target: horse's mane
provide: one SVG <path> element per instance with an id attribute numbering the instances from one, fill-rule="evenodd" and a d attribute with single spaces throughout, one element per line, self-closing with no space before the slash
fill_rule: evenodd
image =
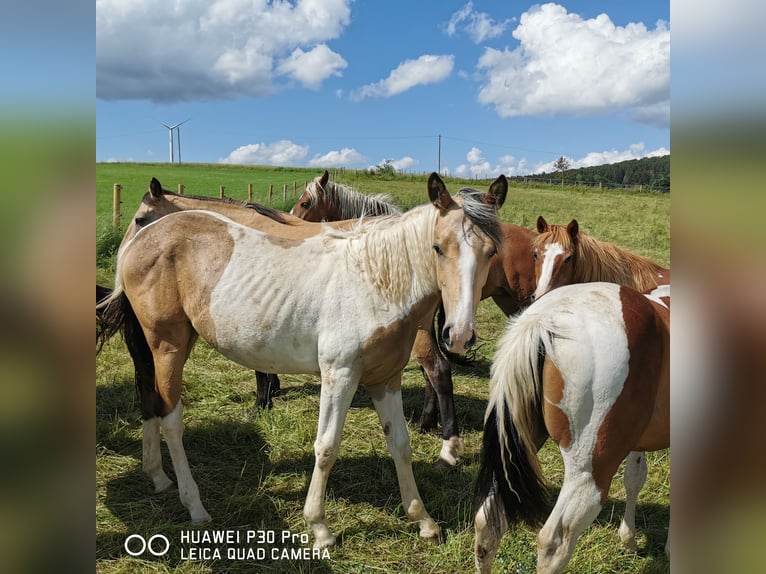
<path id="1" fill-rule="evenodd" d="M 360 219 L 358 224 L 350 229 L 341 230 L 324 227 L 323 232 L 324 237 L 348 239 L 346 257 L 350 264 L 359 269 L 389 299 L 402 305 L 412 296 L 419 298 L 435 289 L 434 278 L 433 233 L 438 211 L 429 204 L 417 207 L 399 216 L 380 217 L 373 219 Z M 466 188 L 460 191 L 456 196 L 461 198 L 465 218 L 474 224 L 474 229 L 481 233 L 499 248 L 502 244 L 503 237 L 495 209 L 481 200 L 484 193 Z"/>
<path id="2" fill-rule="evenodd" d="M 363 194 L 348 186 L 331 181 L 327 183 L 323 189 L 319 187 L 319 184 L 315 181 L 313 186 L 309 186 L 306 191 L 310 208 L 316 205 L 319 199 L 318 194 L 320 190 L 324 192 L 326 200 L 339 211 L 339 219 L 352 219 L 360 217 L 365 217 L 387 215 L 401 215 L 401 210 L 393 204 L 393 198 L 387 194 Z"/>
<path id="3" fill-rule="evenodd" d="M 240 200 L 228 197 L 221 198 L 208 196 L 201 196 L 190 194 L 179 194 L 172 191 L 163 189 L 163 195 L 174 197 L 181 199 L 189 199 L 212 203 L 216 203 L 251 209 L 264 216 L 274 220 L 279 223 L 286 224 L 287 222 L 280 211 L 272 209 L 257 203 Z"/>
<path id="4" fill-rule="evenodd" d="M 629 286 L 642 292 L 655 288 L 658 284 L 658 274 L 667 270 L 646 257 L 631 253 L 611 243 L 604 242 L 584 233 L 580 229 L 577 234 L 577 239 L 573 242 L 566 225 L 553 224 L 549 226 L 549 230 L 536 237 L 533 241 L 533 247 L 538 248 L 550 241 L 560 243 L 565 250 L 572 250 L 574 254 L 574 277 L 577 282 L 587 282 L 602 281 Z"/>

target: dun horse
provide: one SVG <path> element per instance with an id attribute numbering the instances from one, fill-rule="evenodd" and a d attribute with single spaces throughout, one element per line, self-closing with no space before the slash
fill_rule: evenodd
<path id="1" fill-rule="evenodd" d="M 443 446 L 438 460 L 451 466 L 457 465 L 460 445 L 459 430 L 454 404 L 453 385 L 450 365 L 440 352 L 433 319 L 428 317 L 419 330 L 413 349 L 413 355 L 420 366 L 426 382 L 424 406 L 420 423 L 421 432 L 426 432 L 436 427 L 437 412 L 441 416 Z M 491 260 L 487 280 L 482 290 L 481 299 L 491 297 L 506 315 L 514 314 L 529 304 L 535 287 L 534 264 L 531 245 L 534 235 L 530 230 L 513 224 L 500 223 L 504 240 L 502 250 Z M 363 194 L 350 187 L 329 180 L 329 174 L 326 170 L 323 175 L 312 181 L 289 212 L 308 221 L 334 222 L 339 220 L 365 217 L 374 214 L 399 214 L 398 208 L 391 204 L 391 197 L 382 194 L 370 195 Z M 490 190 L 497 189 L 507 190 L 507 179 L 501 174 L 490 186 Z"/>
<path id="2" fill-rule="evenodd" d="M 564 462 L 564 480 L 556 504 L 538 535 L 538 573 L 559 573 L 564 569 L 583 530 L 595 519 L 607 498 L 611 481 L 622 460 L 631 452 L 669 448 L 669 296 L 651 298 L 629 287 L 600 282 L 569 285 L 549 292 L 511 322 L 498 344 L 492 369 L 489 401 L 486 412 L 481 463 L 476 485 L 475 552 L 476 572 L 489 572 L 503 534 L 517 518 L 536 525 L 548 510 L 547 494 L 536 453 L 548 436 L 558 443 Z M 626 482 L 629 493 L 637 494 L 640 485 Z"/>
<path id="3" fill-rule="evenodd" d="M 230 359 L 255 370 L 285 373 L 319 373 L 322 381 L 314 468 L 303 512 L 319 549 L 333 545 L 336 540 L 325 520 L 324 494 L 329 473 L 337 457 L 343 423 L 358 384 L 369 389 L 395 463 L 404 509 L 410 521 L 419 522 L 421 537 L 437 538 L 441 531 L 425 510 L 412 473 L 411 453 L 401 398 L 401 376 L 421 319 L 433 311 L 441 296 L 447 317 L 444 339 L 453 352 L 464 352 L 476 341 L 475 312 L 491 259 L 502 241 L 496 211 L 505 199 L 504 194 L 463 193 L 452 198 L 435 172 L 428 180 L 429 205 L 419 207 L 402 216 L 367 222 L 347 231 L 328 229 L 312 237 L 270 235 L 241 225 L 221 215 L 203 211 L 185 211 L 168 215 L 141 229 L 122 249 L 118 258 L 116 287 L 106 311 L 120 316 L 109 324 L 120 325 L 126 338 L 143 331 L 143 362 L 152 366 L 155 376 L 140 387 L 143 422 L 143 467 L 159 492 L 172 485 L 161 465 L 160 431 L 162 427 L 177 477 L 180 497 L 194 521 L 210 520 L 188 465 L 182 441 L 184 409 L 180 400 L 182 369 L 198 335 Z"/>

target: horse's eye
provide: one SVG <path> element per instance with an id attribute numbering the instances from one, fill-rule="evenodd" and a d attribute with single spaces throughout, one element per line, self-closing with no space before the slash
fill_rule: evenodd
<path id="1" fill-rule="evenodd" d="M 146 226 L 147 222 L 148 222 L 146 217 L 136 217 L 134 221 L 136 222 L 134 223 L 140 227 Z"/>
<path id="2" fill-rule="evenodd" d="M 568 264 L 571 263 L 572 255 L 569 255 L 565 258 L 564 263 L 564 264 Z"/>
<path id="3" fill-rule="evenodd" d="M 489 257 L 487 258 L 491 258 L 496 255 L 497 255 L 498 251 L 497 248 L 495 248 L 489 253 Z"/>
<path id="4" fill-rule="evenodd" d="M 433 247 L 433 248 L 437 254 L 441 256 L 445 254 L 443 252 L 439 245 L 434 244 Z"/>
<path id="5" fill-rule="evenodd" d="M 302 202 L 300 205 L 300 207 L 304 209 L 308 209 L 309 207 L 309 202 Z"/>
<path id="6" fill-rule="evenodd" d="M 533 258 L 536 262 L 538 260 L 539 256 L 538 250 L 537 252 L 536 249 L 533 253 Z"/>

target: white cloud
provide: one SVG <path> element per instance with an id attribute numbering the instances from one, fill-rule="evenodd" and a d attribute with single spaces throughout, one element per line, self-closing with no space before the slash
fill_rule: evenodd
<path id="1" fill-rule="evenodd" d="M 501 36 L 512 21 L 513 20 L 504 20 L 497 23 L 484 12 L 477 12 L 473 10 L 473 3 L 469 2 L 453 14 L 446 26 L 446 31 L 449 36 L 455 36 L 460 26 L 477 45 L 486 40 Z"/>
<path id="2" fill-rule="evenodd" d="M 308 153 L 308 146 L 300 146 L 288 140 L 281 140 L 270 144 L 262 143 L 245 145 L 234 150 L 225 158 L 219 159 L 219 163 L 234 164 L 249 164 L 290 166 L 301 165 Z"/>
<path id="3" fill-rule="evenodd" d="M 274 92 L 279 75 L 284 74 L 312 88 L 319 86 L 324 79 L 338 75 L 345 66 L 345 60 L 325 45 L 327 41 L 338 37 L 350 21 L 350 0 L 296 0 L 292 2 L 272 2 L 265 0 L 218 0 L 156 3 L 151 0 L 96 0 L 96 56 L 97 96 L 102 99 L 147 99 L 159 102 L 225 99 L 243 96 L 260 97 Z"/>
<path id="4" fill-rule="evenodd" d="M 403 172 L 416 166 L 419 162 L 419 161 L 409 156 L 406 156 L 399 159 L 390 160 L 395 169 L 400 172 Z"/>
<path id="5" fill-rule="evenodd" d="M 521 44 L 513 50 L 485 49 L 477 66 L 485 77 L 479 95 L 479 102 L 493 106 L 501 117 L 565 113 L 587 115 L 607 114 L 619 110 L 627 110 L 635 120 L 665 127 L 669 126 L 670 32 L 666 23 L 659 21 L 654 30 L 650 30 L 642 23 L 632 23 L 617 27 L 605 13 L 587 20 L 576 14 L 568 13 L 564 7 L 551 3 L 531 8 L 521 16 L 520 23 L 512 34 Z"/>
<path id="6" fill-rule="evenodd" d="M 426 85 L 441 82 L 449 76 L 454 66 L 454 55 L 424 55 L 415 60 L 407 60 L 391 71 L 388 77 L 376 83 L 365 85 L 349 94 L 352 100 L 357 101 L 370 97 L 389 97 L 401 93 L 419 85 Z"/>
<path id="7" fill-rule="evenodd" d="M 469 178 L 492 178 L 503 174 L 507 176 L 518 176 L 556 171 L 552 164 L 556 161 L 542 162 L 530 167 L 527 158 L 518 159 L 510 155 L 501 156 L 495 165 L 484 157 L 484 153 L 478 148 L 472 147 L 466 155 L 466 163 L 460 164 L 451 172 L 453 176 Z M 609 150 L 587 153 L 584 157 L 577 159 L 568 158 L 572 168 L 588 167 L 613 163 L 646 157 L 655 157 L 667 155 L 671 152 L 663 147 L 650 151 L 645 151 L 645 145 L 642 141 L 631 146 L 626 150 Z"/>
<path id="8" fill-rule="evenodd" d="M 341 76 L 341 71 L 347 67 L 347 62 L 338 54 L 329 49 L 325 44 L 322 44 L 305 53 L 301 48 L 296 48 L 290 56 L 281 62 L 277 69 L 278 73 L 289 75 L 307 87 L 314 89 L 318 89 L 323 81 L 330 76 Z"/>
<path id="9" fill-rule="evenodd" d="M 308 163 L 309 166 L 330 168 L 331 167 L 345 167 L 363 164 L 367 161 L 364 156 L 352 148 L 343 148 L 339 151 L 335 150 L 322 155 L 315 155 Z"/>

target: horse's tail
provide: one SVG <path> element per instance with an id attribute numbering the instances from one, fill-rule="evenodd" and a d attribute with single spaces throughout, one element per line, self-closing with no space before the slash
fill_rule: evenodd
<path id="1" fill-rule="evenodd" d="M 107 341 L 119 331 L 122 335 L 134 364 L 136 388 L 140 403 L 143 418 L 147 419 L 162 415 L 162 404 L 159 396 L 155 388 L 155 374 L 153 357 L 143 330 L 127 297 L 121 287 L 117 286 L 107 298 L 97 305 L 97 313 L 100 313 L 101 328 L 98 333 L 99 339 L 99 351 L 103 345 Z"/>
<path id="2" fill-rule="evenodd" d="M 550 332 L 537 315 L 523 315 L 513 320 L 499 342 L 492 367 L 489 400 L 485 416 L 482 453 L 474 494 L 475 510 L 479 509 L 486 498 L 494 494 L 500 503 L 491 506 L 498 512 L 504 511 L 509 524 L 521 520 L 536 527 L 548 513 L 549 507 L 548 493 L 537 456 L 536 434 L 542 427 L 541 380 L 541 366 L 551 339 Z M 500 517 L 488 516 L 490 523 L 499 524 Z"/>

